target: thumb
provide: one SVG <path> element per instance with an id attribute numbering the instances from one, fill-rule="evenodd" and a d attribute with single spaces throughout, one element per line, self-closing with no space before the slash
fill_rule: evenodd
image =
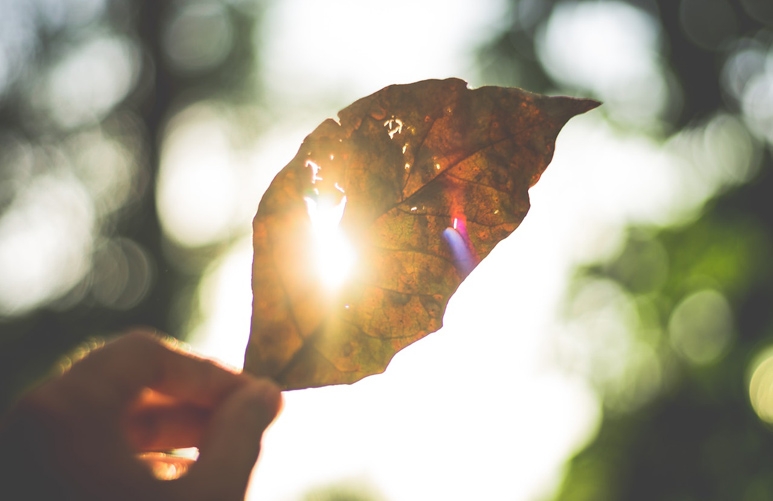
<path id="1" fill-rule="evenodd" d="M 213 414 L 209 426 L 202 439 L 199 458 L 191 468 L 187 477 L 191 484 L 193 499 L 243 499 L 249 480 L 250 474 L 258 457 L 262 435 L 265 430 L 278 414 L 282 403 L 281 391 L 270 380 L 250 378 L 248 382 L 227 396 Z"/>

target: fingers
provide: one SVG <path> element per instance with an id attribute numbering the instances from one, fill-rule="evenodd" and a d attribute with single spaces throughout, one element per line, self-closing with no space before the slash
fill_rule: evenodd
<path id="1" fill-rule="evenodd" d="M 129 442 L 138 451 L 147 451 L 199 446 L 204 430 L 209 426 L 212 411 L 221 401 L 246 384 L 255 381 L 252 377 L 232 372 L 211 362 L 160 344 L 158 337 L 145 330 L 137 329 L 93 352 L 73 367 L 68 377 L 75 392 L 93 394 L 93 399 L 105 408 L 127 413 L 124 422 Z M 268 397 L 272 413 L 266 424 L 272 419 L 278 408 L 276 393 Z M 255 426 L 248 422 L 247 427 Z"/>
<path id="2" fill-rule="evenodd" d="M 188 494 L 189 499 L 243 499 L 250 474 L 259 454 L 262 434 L 281 409 L 281 392 L 273 383 L 246 375 L 233 373 L 213 363 L 163 347 L 152 335 L 140 330 L 106 345 L 99 357 L 94 357 L 88 371 L 102 374 L 103 379 L 120 388 L 139 403 L 130 408 L 127 423 L 129 441 L 139 452 L 196 446 L 200 449 L 199 459 L 192 465 L 188 474 L 175 482 L 177 487 Z M 126 362 L 144 360 L 139 366 Z"/>
<path id="3" fill-rule="evenodd" d="M 137 397 L 144 388 L 150 388 L 179 400 L 205 407 L 214 405 L 225 395 L 244 383 L 246 377 L 232 372 L 209 361 L 197 358 L 189 354 L 180 352 L 161 344 L 158 337 L 145 330 L 135 330 L 121 337 L 90 354 L 71 370 L 72 375 L 87 381 L 95 381 L 110 388 L 115 398 L 113 404 L 124 405 Z"/>
<path id="4" fill-rule="evenodd" d="M 262 434 L 281 408 L 281 393 L 273 383 L 230 371 L 213 363 L 165 346 L 146 331 L 134 331 L 92 352 L 61 377 L 43 385 L 26 398 L 26 414 L 35 419 L 24 419 L 27 428 L 32 427 L 31 450 L 52 477 L 59 479 L 54 485 L 63 492 L 81 493 L 80 499 L 106 499 L 111 491 L 122 492 L 133 498 L 154 499 L 139 493 L 164 493 L 163 499 L 243 499 L 250 473 L 258 456 Z M 135 452 L 190 447 L 199 446 L 200 456 L 187 475 L 176 481 L 159 483 L 135 456 Z M 32 469 L 44 477 L 41 467 Z"/>
<path id="5" fill-rule="evenodd" d="M 131 445 L 137 452 L 159 451 L 182 448 L 199 447 L 205 430 L 208 426 L 212 413 L 211 409 L 199 407 L 189 404 L 167 405 L 152 407 L 145 407 L 131 412 L 126 419 L 126 432 Z"/>
<path id="6" fill-rule="evenodd" d="M 198 493 L 210 493 L 219 499 L 242 499 L 252 470 L 259 454 L 261 438 L 265 430 L 277 415 L 281 407 L 281 393 L 277 386 L 266 380 L 252 380 L 227 397 L 212 416 L 208 430 L 202 438 L 199 460 L 192 466 L 187 477 L 181 478 Z"/>

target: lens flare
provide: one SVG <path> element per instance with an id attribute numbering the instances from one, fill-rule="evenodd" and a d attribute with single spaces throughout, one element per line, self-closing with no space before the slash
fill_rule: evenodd
<path id="1" fill-rule="evenodd" d="M 443 231 L 443 235 L 451 250 L 454 260 L 455 267 L 462 277 L 466 277 L 475 267 L 478 263 L 479 259 L 470 240 L 466 227 L 466 220 L 463 216 L 453 217 L 452 227 L 447 228 Z"/>

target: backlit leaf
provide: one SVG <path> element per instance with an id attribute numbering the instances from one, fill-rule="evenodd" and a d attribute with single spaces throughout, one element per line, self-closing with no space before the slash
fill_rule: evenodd
<path id="1" fill-rule="evenodd" d="M 277 175 L 263 197 L 253 224 L 253 316 L 244 369 L 256 375 L 269 376 L 288 389 L 354 382 L 370 374 L 382 372 L 397 351 L 441 327 L 446 304 L 464 278 L 491 249 L 516 228 L 529 210 L 528 188 L 535 184 L 553 156 L 556 135 L 569 118 L 598 106 L 596 101 L 561 97 L 547 97 L 512 88 L 488 87 L 469 89 L 463 80 L 448 79 L 389 86 L 350 105 L 339 113 L 339 121 L 328 119 L 306 138 L 294 159 Z"/>

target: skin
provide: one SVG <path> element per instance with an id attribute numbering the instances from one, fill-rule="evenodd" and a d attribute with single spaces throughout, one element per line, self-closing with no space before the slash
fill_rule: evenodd
<path id="1" fill-rule="evenodd" d="M 270 381 L 235 372 L 166 345 L 149 330 L 135 330 L 90 353 L 61 377 L 46 382 L 22 398 L 0 426 L 0 499 L 124 500 L 243 500 L 251 472 L 259 454 L 262 434 L 280 411 L 282 399 L 279 389 Z M 200 454 L 186 474 L 176 480 L 159 480 L 151 472 L 149 465 L 137 453 L 198 446 Z"/>

